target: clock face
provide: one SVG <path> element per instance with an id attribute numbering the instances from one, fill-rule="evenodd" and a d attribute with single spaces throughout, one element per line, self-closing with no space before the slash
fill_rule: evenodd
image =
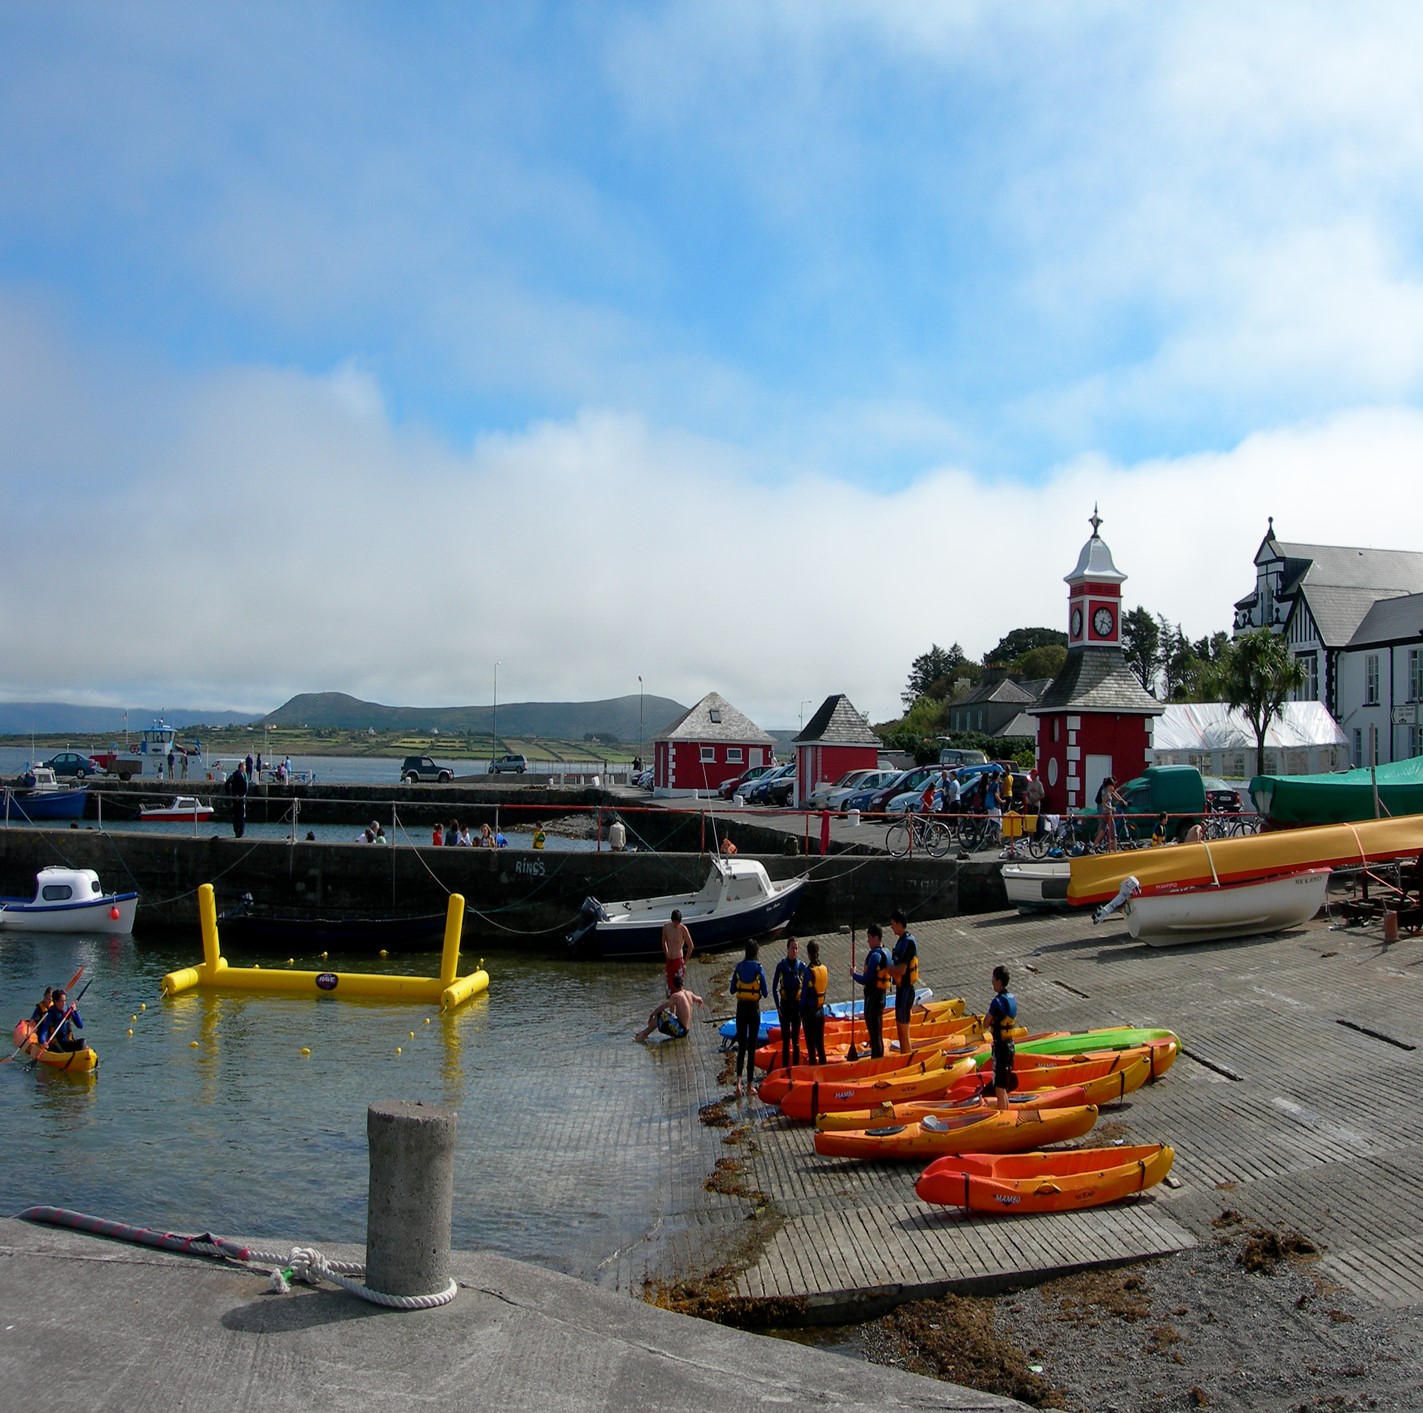
<path id="1" fill-rule="evenodd" d="M 1109 636 L 1113 626 L 1113 616 L 1111 610 L 1105 607 L 1100 607 L 1094 613 L 1092 622 L 1095 632 L 1100 636 Z"/>
<path id="2" fill-rule="evenodd" d="M 1081 608 L 1075 608 L 1072 612 L 1070 621 L 1071 637 L 1076 638 L 1081 637 L 1082 625 L 1082 612 Z"/>

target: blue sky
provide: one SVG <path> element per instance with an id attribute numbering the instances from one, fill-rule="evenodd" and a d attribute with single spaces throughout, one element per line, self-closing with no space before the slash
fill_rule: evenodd
<path id="1" fill-rule="evenodd" d="M 767 3 L 710 5 L 8 5 L 0 11 L 0 512 L 11 532 L 0 565 L 5 696 L 270 708 L 303 689 L 433 705 L 489 701 L 495 660 L 505 700 L 587 699 L 646 689 L 688 702 L 715 688 L 769 727 L 794 723 L 802 701 L 844 690 L 876 720 L 893 713 L 912 658 L 936 641 L 980 654 L 1014 625 L 1062 622 L 1064 587 L 1095 500 L 1133 600 L 1201 634 L 1226 625 L 1269 514 L 1289 539 L 1412 547 L 1422 439 L 1423 12 L 1391 5 Z"/>

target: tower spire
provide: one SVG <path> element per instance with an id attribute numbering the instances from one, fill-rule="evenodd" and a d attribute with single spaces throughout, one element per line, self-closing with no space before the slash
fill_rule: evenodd
<path id="1" fill-rule="evenodd" d="M 1099 533 L 1099 529 L 1102 519 L 1098 512 L 1098 507 L 1096 502 L 1094 502 L 1093 516 L 1089 518 L 1089 523 L 1092 527 L 1093 533 L 1092 538 L 1096 539 L 1100 538 Z"/>

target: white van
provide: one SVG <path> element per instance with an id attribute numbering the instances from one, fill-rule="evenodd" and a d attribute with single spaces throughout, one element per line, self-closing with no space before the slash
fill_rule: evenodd
<path id="1" fill-rule="evenodd" d="M 952 748 L 943 748 L 939 754 L 939 765 L 955 767 L 969 765 L 982 765 L 988 763 L 988 758 L 984 752 L 980 750 Z"/>

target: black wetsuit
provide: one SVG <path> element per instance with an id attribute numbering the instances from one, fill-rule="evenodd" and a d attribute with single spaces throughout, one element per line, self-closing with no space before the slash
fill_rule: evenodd
<path id="1" fill-rule="evenodd" d="M 733 970 L 728 990 L 737 1000 L 735 1016 L 736 1024 L 736 1076 L 739 1084 L 744 1066 L 747 1084 L 754 1080 L 755 1066 L 754 1056 L 760 1034 L 760 1000 L 768 995 L 768 990 L 764 971 L 759 962 L 748 958 L 739 962 Z"/>
<path id="2" fill-rule="evenodd" d="M 772 994 L 777 1008 L 781 1032 L 782 1066 L 787 1067 L 793 1063 L 800 1064 L 801 1014 L 800 999 L 804 981 L 803 964 L 784 958 L 779 962 L 773 975 Z"/>
<path id="3" fill-rule="evenodd" d="M 801 996 L 801 1022 L 806 1044 L 807 1062 L 811 1064 L 826 1064 L 824 1036 L 823 986 L 817 987 L 816 970 L 822 974 L 819 979 L 823 984 L 826 979 L 826 969 L 823 964 L 818 967 L 805 966 Z"/>
<path id="4" fill-rule="evenodd" d="M 992 1032 L 993 1087 L 1011 1093 L 1016 1085 L 1014 1070 L 1016 1047 L 1010 1035 L 1017 1013 L 1016 999 L 1010 992 L 996 993 L 988 1007 L 987 1016 Z"/>
<path id="5" fill-rule="evenodd" d="M 863 973 L 855 973 L 852 978 L 863 986 L 864 1009 L 864 1020 L 872 1058 L 880 1058 L 884 1055 L 883 1036 L 883 1017 L 885 1001 L 884 975 L 889 964 L 889 957 L 880 944 L 866 954 Z"/>
<path id="6" fill-rule="evenodd" d="M 240 838 L 244 836 L 246 819 L 246 799 L 248 792 L 248 782 L 244 769 L 238 766 L 229 777 L 226 783 L 226 789 L 232 800 L 232 823 L 235 837 Z"/>

